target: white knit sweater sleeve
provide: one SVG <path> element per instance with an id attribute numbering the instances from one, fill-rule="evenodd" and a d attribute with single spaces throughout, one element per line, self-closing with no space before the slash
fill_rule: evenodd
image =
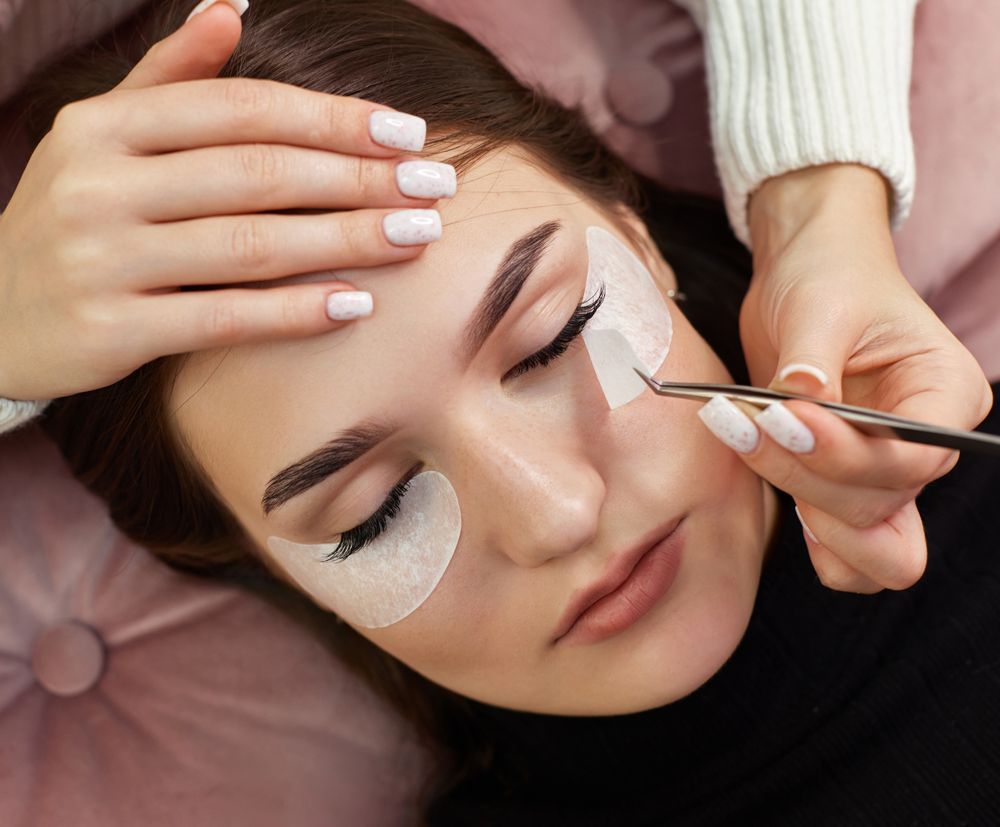
<path id="1" fill-rule="evenodd" d="M 9 399 L 0 397 L 0 434 L 12 431 L 35 418 L 46 408 L 51 400 L 45 401 L 25 401 Z"/>
<path id="2" fill-rule="evenodd" d="M 895 231 L 909 214 L 914 192 L 915 166 L 909 122 L 909 91 L 915 0 L 674 0 L 690 12 L 704 36 L 714 150 L 730 222 L 738 238 L 750 247 L 747 210 L 749 196 L 766 179 L 798 168 L 833 162 L 856 162 L 879 170 L 893 188 L 891 225 Z"/>

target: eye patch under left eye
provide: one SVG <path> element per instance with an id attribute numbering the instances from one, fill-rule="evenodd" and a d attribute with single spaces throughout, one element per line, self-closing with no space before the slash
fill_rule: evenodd
<path id="1" fill-rule="evenodd" d="M 322 561 L 338 544 L 301 544 L 275 536 L 267 537 L 268 546 L 277 561 L 304 591 L 320 604 L 331 609 L 351 624 L 369 628 L 381 628 L 402 620 L 423 604 L 439 583 L 455 552 L 461 531 L 461 514 L 457 496 L 448 478 L 436 471 L 424 471 L 413 477 L 400 505 L 400 510 L 383 533 L 362 550 L 341 562 Z"/>
<path id="2" fill-rule="evenodd" d="M 586 231 L 589 264 L 585 295 L 593 295 L 604 285 L 606 298 L 582 335 L 609 407 L 613 409 L 622 406 L 640 395 L 647 386 L 631 368 L 632 363 L 639 365 L 652 375 L 661 367 L 667 356 L 672 338 L 672 319 L 666 302 L 652 275 L 633 252 L 612 234 L 601 227 L 591 226 Z"/>

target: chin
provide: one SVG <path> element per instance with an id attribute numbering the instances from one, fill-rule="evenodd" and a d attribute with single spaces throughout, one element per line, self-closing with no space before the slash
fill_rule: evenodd
<path id="1" fill-rule="evenodd" d="M 737 649 L 749 625 L 759 583 L 762 548 L 736 548 L 722 560 L 707 555 L 698 561 L 701 565 L 679 573 L 672 599 L 665 602 L 621 636 L 605 641 L 607 655 L 590 662 L 589 691 L 583 692 L 579 683 L 574 697 L 562 699 L 561 708 L 546 710 L 557 714 L 580 715 L 612 715 L 639 712 L 673 703 L 697 690 L 719 671 Z"/>

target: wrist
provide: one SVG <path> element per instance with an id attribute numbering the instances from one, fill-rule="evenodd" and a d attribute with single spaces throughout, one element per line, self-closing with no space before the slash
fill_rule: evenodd
<path id="1" fill-rule="evenodd" d="M 877 170 L 857 164 L 836 163 L 802 168 L 767 179 L 750 197 L 748 205 L 748 220 L 755 259 L 771 257 L 782 249 L 807 226 L 829 225 L 833 231 L 848 229 L 850 233 L 883 236 L 891 243 L 890 226 L 892 191 L 887 181 Z"/>

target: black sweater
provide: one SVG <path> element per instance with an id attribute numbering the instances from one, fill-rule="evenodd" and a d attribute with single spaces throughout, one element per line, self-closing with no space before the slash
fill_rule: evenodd
<path id="1" fill-rule="evenodd" d="M 700 689 L 671 705 L 625 716 L 565 717 L 515 712 L 477 703 L 472 708 L 497 737 L 497 759 L 490 773 L 469 780 L 433 807 L 428 816 L 431 825 L 809 825 L 1000 825 L 1000 528 L 1000 459 L 966 453 L 950 474 L 928 486 L 918 499 L 928 538 L 929 560 L 923 579 L 907 590 L 860 595 L 830 591 L 817 581 L 798 523 L 785 498 L 776 546 L 767 562 L 748 631 L 729 661 Z M 981 429 L 1000 434 L 1000 411 L 995 407 Z"/>

